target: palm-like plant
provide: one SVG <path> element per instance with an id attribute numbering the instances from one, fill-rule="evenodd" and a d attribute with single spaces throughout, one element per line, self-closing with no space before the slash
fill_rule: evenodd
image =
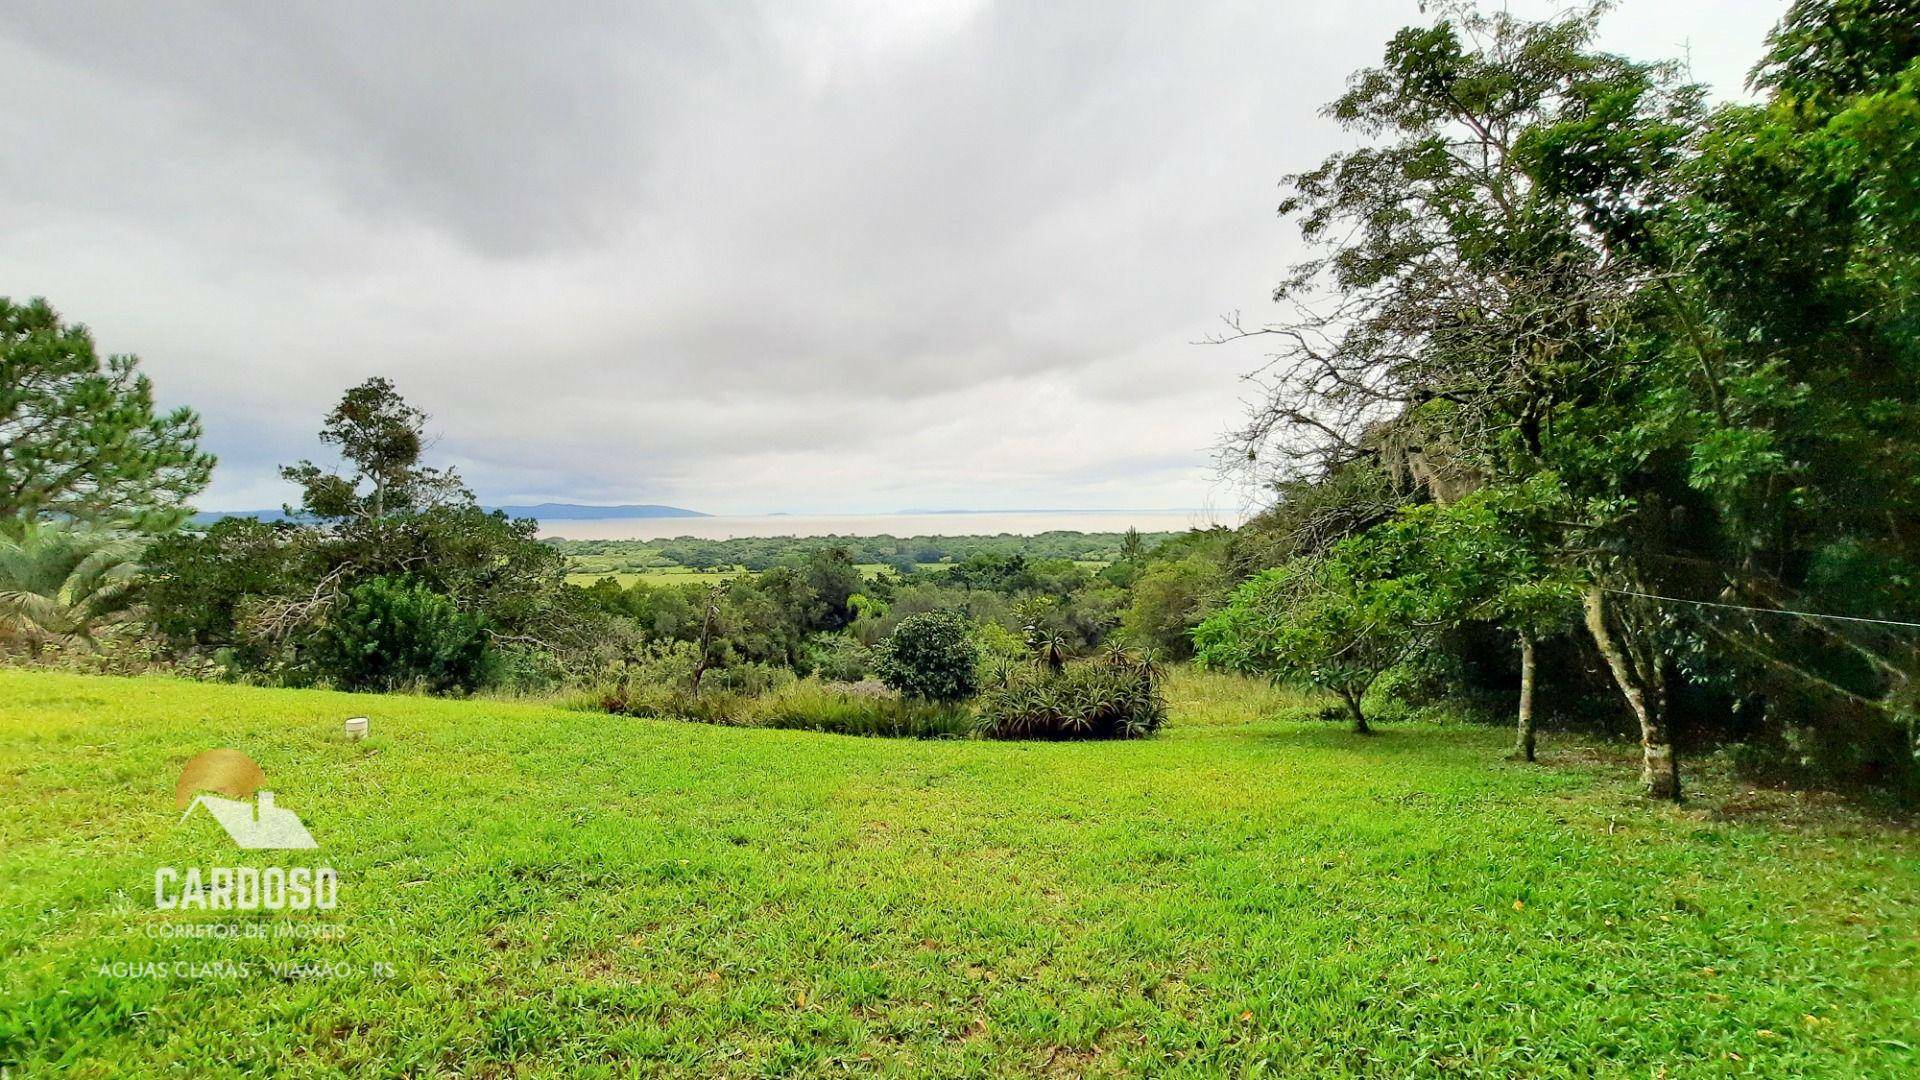
<path id="1" fill-rule="evenodd" d="M 1028 665 L 997 685 L 990 684 L 978 700 L 977 730 L 988 737 L 1062 739 L 1143 737 L 1156 731 L 1166 719 L 1166 705 L 1151 662 L 1126 654 L 1126 663 L 1087 661 L 1070 664 L 1055 672 L 1043 665 Z"/>
<path id="2" fill-rule="evenodd" d="M 137 559 L 142 541 L 121 533 L 91 530 L 71 525 L 28 522 L 0 530 L 0 641 L 18 641 L 36 653 L 46 645 L 95 647 L 102 631 L 129 618 L 136 599 Z"/>

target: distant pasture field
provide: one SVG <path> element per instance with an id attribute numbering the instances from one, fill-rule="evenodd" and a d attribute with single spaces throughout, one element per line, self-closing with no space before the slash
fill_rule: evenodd
<path id="1" fill-rule="evenodd" d="M 1246 680 L 1175 671 L 1170 727 L 1150 740 L 1098 744 L 883 740 L 623 718 L 522 703 L 382 697 L 0 669 L 0 1062 L 10 1076 L 241 1075 L 681 1076 L 1542 1075 L 1899 1077 L 1920 1071 L 1920 840 L 1845 812 L 1749 814 L 1709 781 L 1683 809 L 1636 798 L 1624 758 L 1609 748 L 1549 741 L 1541 768 L 1502 762 L 1506 732 L 1456 724 L 1390 724 L 1370 740 L 1308 718 L 1319 704 Z M 314 834 L 318 852 L 239 852 L 204 815 L 181 821 L 172 789 L 185 761 L 213 746 L 244 750 Z M 156 867 L 302 865 L 318 858 L 340 875 L 336 911 L 232 915 L 155 909 Z M 196 923 L 263 927 L 261 938 L 184 937 Z M 339 733 L 346 715 L 370 716 L 372 737 L 350 744 Z"/>

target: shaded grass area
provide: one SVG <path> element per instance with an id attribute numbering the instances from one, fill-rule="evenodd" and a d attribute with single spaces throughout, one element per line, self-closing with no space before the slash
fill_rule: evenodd
<path id="1" fill-rule="evenodd" d="M 1155 739 L 1118 743 L 892 741 L 642 720 L 507 703 L 433 701 L 0 670 L 0 1060 L 16 1075 L 407 1073 L 457 1075 L 1398 1075 L 1462 1074 L 1900 1076 L 1919 1068 L 1920 842 L 1848 819 L 1792 830 L 1641 802 L 1605 760 L 1534 768 L 1504 763 L 1505 731 L 1450 725 L 1400 725 L 1368 740 L 1296 718 L 1312 704 L 1237 678 L 1175 673 L 1169 727 Z M 341 875 L 338 911 L 251 917 L 270 924 L 332 923 L 344 940 L 175 940 L 151 928 L 209 917 L 153 910 L 155 866 L 309 864 L 318 858 Z M 241 853 L 203 816 L 179 824 L 171 787 L 188 757 L 215 745 L 244 749 L 322 844 L 319 853 Z M 352 965 L 340 978 L 119 978 L 101 965 L 173 960 Z M 347 714 L 373 717 L 373 738 L 348 745 L 336 733 Z"/>

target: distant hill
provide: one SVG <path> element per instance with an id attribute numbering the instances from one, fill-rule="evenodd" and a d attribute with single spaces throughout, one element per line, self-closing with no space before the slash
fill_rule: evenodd
<path id="1" fill-rule="evenodd" d="M 677 507 L 654 504 L 600 505 L 564 503 L 543 503 L 532 505 L 489 506 L 485 509 L 505 512 L 510 517 L 549 520 L 585 520 L 643 518 L 700 518 L 712 516 L 706 513 Z M 288 520 L 288 516 L 281 509 L 202 512 L 193 516 L 192 523 L 207 526 L 224 518 L 243 517 L 266 521 Z"/>

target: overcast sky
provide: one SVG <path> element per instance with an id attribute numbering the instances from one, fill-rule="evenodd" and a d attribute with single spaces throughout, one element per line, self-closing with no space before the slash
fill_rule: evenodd
<path id="1" fill-rule="evenodd" d="M 1214 479 L 1211 449 L 1241 412 L 1239 379 L 1258 351 L 1195 345 L 1227 310 L 1263 316 L 1269 290 L 1297 251 L 1293 227 L 1275 217 L 1276 179 L 1348 144 L 1317 111 L 1399 26 L 1422 18 L 1412 0 L 976 2 L 417 4 L 13 3 L 0 20 L 0 295 L 44 295 L 109 350 L 138 353 L 165 401 L 197 407 L 221 463 L 203 508 L 273 507 L 287 498 L 274 466 L 321 452 L 313 432 L 344 387 L 381 373 L 434 417 L 437 459 L 455 464 L 485 501 L 664 502 L 714 512 L 880 512 L 904 508 L 1238 508 L 1244 493 Z M 1607 23 L 1606 45 L 1642 57 L 1690 55 L 1695 76 L 1733 95 L 1783 4 L 1758 0 L 1627 0 Z"/>

